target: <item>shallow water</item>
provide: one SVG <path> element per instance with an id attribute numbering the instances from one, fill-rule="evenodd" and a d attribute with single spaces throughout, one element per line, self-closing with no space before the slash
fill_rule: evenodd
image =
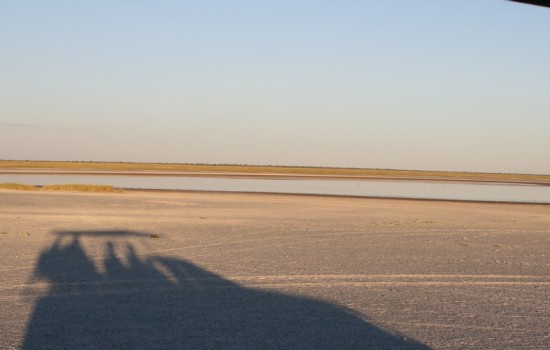
<path id="1" fill-rule="evenodd" d="M 550 186 L 495 183 L 464 183 L 442 182 L 351 179 L 340 180 L 336 179 L 283 179 L 261 178 L 255 179 L 241 178 L 167 176 L 134 176 L 112 175 L 18 175 L 0 175 L 0 183 L 12 182 L 36 185 L 67 184 L 73 183 L 86 184 L 111 185 L 118 188 L 139 189 L 184 190 L 210 191 L 247 192 L 259 192 L 305 194 L 340 195 L 374 197 L 430 199 L 511 202 L 521 202 L 550 203 Z"/>

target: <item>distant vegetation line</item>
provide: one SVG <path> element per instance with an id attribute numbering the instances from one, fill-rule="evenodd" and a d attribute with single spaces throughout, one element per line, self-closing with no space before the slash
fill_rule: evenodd
<path id="1" fill-rule="evenodd" d="M 467 172 L 435 171 L 378 169 L 319 167 L 244 165 L 200 164 L 156 163 L 110 162 L 48 161 L 34 161 L 0 160 L 0 170 L 39 170 L 94 171 L 159 171 L 201 173 L 201 172 L 255 174 L 308 175 L 337 176 L 346 176 L 420 179 L 427 178 L 455 180 L 505 181 L 518 182 L 535 182 L 550 183 L 550 175 L 514 174 Z"/>

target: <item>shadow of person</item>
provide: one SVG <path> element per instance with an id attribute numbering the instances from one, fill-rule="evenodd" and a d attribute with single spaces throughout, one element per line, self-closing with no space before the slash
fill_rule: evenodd
<path id="1" fill-rule="evenodd" d="M 39 256 L 35 273 L 37 279 L 47 280 L 51 286 L 47 294 L 37 300 L 23 344 L 23 349 L 112 349 L 133 348 L 156 349 L 178 348 L 187 349 L 429 349 L 425 345 L 394 335 L 367 322 L 346 308 L 311 298 L 294 296 L 244 287 L 184 260 L 158 256 L 140 258 L 132 245 L 126 243 L 124 260 L 117 255 L 115 242 L 107 241 L 103 269 L 98 269 L 92 259 L 87 256 L 80 242 L 82 232 L 74 234 L 68 244 L 63 245 L 59 238 Z M 110 237 L 107 231 L 103 231 L 101 237 Z M 113 235 L 113 240 L 120 232 Z"/>

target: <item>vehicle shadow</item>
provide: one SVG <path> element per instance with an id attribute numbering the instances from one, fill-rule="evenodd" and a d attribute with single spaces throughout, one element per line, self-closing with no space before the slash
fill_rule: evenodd
<path id="1" fill-rule="evenodd" d="M 148 234 L 128 231 L 101 231 L 91 232 L 80 231 L 76 232 L 58 232 L 54 243 L 39 256 L 33 279 L 47 282 L 50 288 L 36 302 L 22 347 L 26 349 L 114 349 L 127 348 L 166 349 L 170 348 L 195 349 L 429 349 L 424 345 L 390 333 L 364 320 L 349 309 L 312 298 L 294 296 L 244 287 L 184 260 L 157 256 L 139 256 L 134 246 L 125 237 L 149 236 Z M 92 260 L 87 254 L 81 241 L 83 236 L 98 238 L 105 252 L 105 259 Z"/>

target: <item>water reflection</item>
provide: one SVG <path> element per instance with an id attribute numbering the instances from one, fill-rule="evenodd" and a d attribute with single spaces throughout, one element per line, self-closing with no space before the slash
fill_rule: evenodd
<path id="1" fill-rule="evenodd" d="M 550 203 L 550 186 L 512 184 L 492 183 L 463 183 L 441 182 L 362 180 L 349 179 L 341 180 L 331 179 L 327 180 L 319 179 L 260 179 L 238 178 L 202 177 L 168 176 L 123 176 L 101 175 L 0 175 L 0 182 L 14 182 L 37 185 L 43 185 L 67 183 L 80 183 L 110 185 L 122 188 L 174 190 L 220 191 L 253 192 L 288 193 L 336 195 L 379 197 L 459 200 Z"/>

